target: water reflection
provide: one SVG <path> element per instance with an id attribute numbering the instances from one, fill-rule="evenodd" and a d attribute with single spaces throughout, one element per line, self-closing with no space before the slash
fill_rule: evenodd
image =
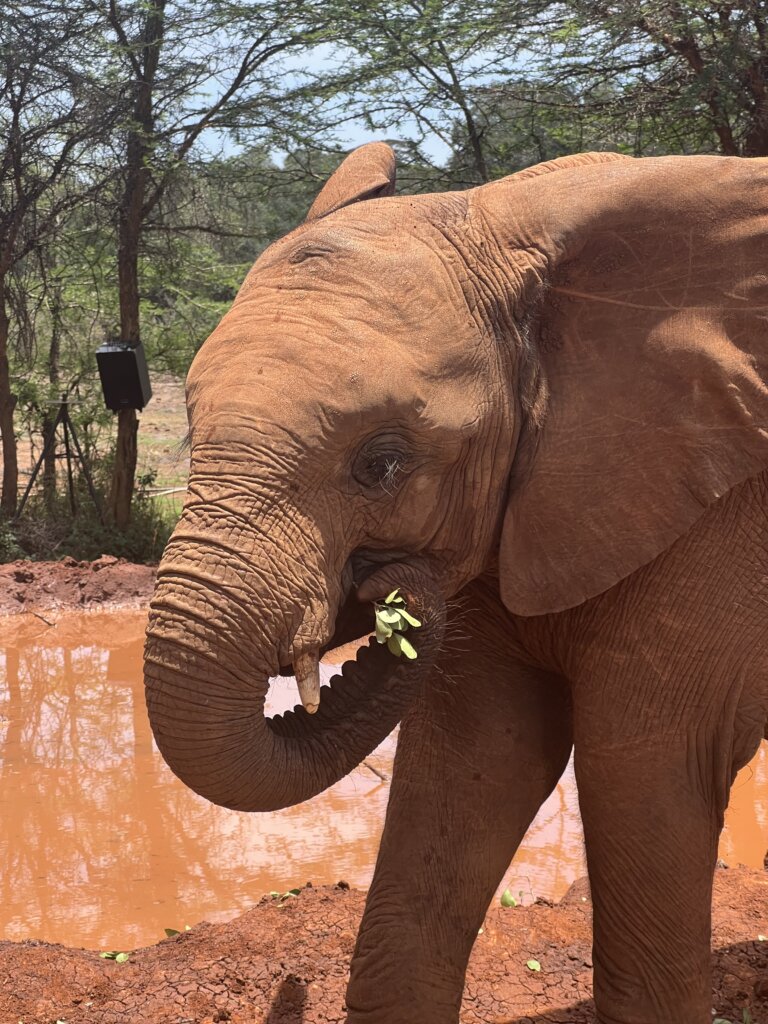
<path id="1" fill-rule="evenodd" d="M 363 888 L 369 884 L 389 788 L 364 767 L 307 804 L 266 815 L 248 815 L 215 807 L 185 788 L 168 770 L 153 743 L 145 710 L 140 676 L 145 614 L 136 612 L 53 615 L 55 627 L 29 615 L 0 623 L 0 939 L 33 937 L 91 947 L 130 948 L 160 939 L 164 928 L 224 918 L 249 907 L 267 891 L 286 889 L 310 880 L 319 885 L 343 880 Z M 581 831 L 571 768 L 538 816 L 502 885 L 516 893 L 559 896 L 584 869 Z M 762 865 L 766 828 L 759 797 L 768 791 L 768 766 L 764 748 L 737 782 L 722 853 L 726 860 Z M 293 706 L 296 699 L 293 684 L 281 680 L 271 689 L 269 707 L 274 712 Z M 376 767 L 390 773 L 395 741 L 390 737 L 370 759 Z"/>

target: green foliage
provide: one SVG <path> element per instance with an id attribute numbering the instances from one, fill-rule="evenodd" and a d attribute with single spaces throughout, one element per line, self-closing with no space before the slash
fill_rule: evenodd
<path id="1" fill-rule="evenodd" d="M 568 0 L 553 11 L 548 35 L 549 45 L 540 45 L 534 62 L 537 78 L 577 83 L 584 103 L 602 111 L 614 132 L 632 136 L 634 154 L 719 152 L 729 155 L 763 155 L 768 153 L 768 129 L 765 114 L 767 63 L 765 14 L 760 4 L 735 5 L 689 0 L 674 4 L 638 3 L 623 0 L 607 5 L 597 0 Z M 600 99 L 598 92 L 608 89 L 609 99 Z"/>
<path id="2" fill-rule="evenodd" d="M 420 628 L 422 623 L 407 611 L 405 600 L 396 588 L 383 601 L 374 603 L 375 617 L 375 634 L 378 643 L 387 645 L 390 652 L 398 657 L 402 655 L 411 660 L 417 659 L 417 652 L 410 641 L 403 634 L 410 628 Z"/>
<path id="3" fill-rule="evenodd" d="M 5 518 L 0 515 L 0 563 L 5 563 L 14 561 L 26 557 L 26 554 L 19 544 L 12 524 Z"/>
<path id="4" fill-rule="evenodd" d="M 0 378 L 0 400 L 15 401 L 15 432 L 22 441 L 36 436 L 62 392 L 77 397 L 78 429 L 95 467 L 107 467 L 115 421 L 103 408 L 93 353 L 100 343 L 120 337 L 126 297 L 118 287 L 119 225 L 125 223 L 129 154 L 139 151 L 144 180 L 137 237 L 139 325 L 151 370 L 185 374 L 197 349 L 229 307 L 250 265 L 263 249 L 301 223 L 318 190 L 355 140 L 386 137 L 398 154 L 398 190 L 413 193 L 474 186 L 544 160 L 591 148 L 639 155 L 716 152 L 768 156 L 768 32 L 761 4 L 736 5 L 690 0 L 675 3 L 524 0 L 371 0 L 362 5 L 343 0 L 262 0 L 257 4 L 136 2 L 102 6 L 76 3 L 65 12 L 35 2 L 0 13 L 0 53 L 7 65 L 0 102 L 0 232 L 0 299 L 9 315 L 10 376 Z M 0 558 L 109 552 L 148 560 L 157 554 L 168 520 L 139 483 L 132 527 L 122 538 L 100 528 L 77 491 L 80 514 L 74 523 L 63 495 L 36 500 L 20 526 L 0 525 Z M 378 638 L 397 656 L 416 657 L 402 607 L 398 622 L 377 613 Z M 137 80 L 152 91 L 150 121 L 140 122 L 135 105 Z M 105 506 L 109 482 L 97 468 Z"/>
<path id="5" fill-rule="evenodd" d="M 535 959 L 531 959 L 526 962 L 527 968 L 533 972 L 541 972 L 541 965 L 539 961 Z"/>
<path id="6" fill-rule="evenodd" d="M 102 523 L 90 496 L 84 477 L 78 473 L 75 478 L 76 513 L 73 517 L 68 492 L 61 489 L 50 503 L 40 490 L 31 499 L 21 519 L 0 529 L 0 560 L 9 561 L 22 556 L 38 560 L 56 559 L 68 556 L 80 560 L 92 560 L 106 554 L 141 563 L 154 563 L 158 561 L 169 538 L 177 518 L 149 494 L 155 478 L 154 471 L 138 476 L 129 528 L 121 532 L 108 523 Z M 102 509 L 107 508 L 110 462 L 107 457 L 97 465 L 94 482 Z M 10 538 L 4 546 L 3 537 Z"/>

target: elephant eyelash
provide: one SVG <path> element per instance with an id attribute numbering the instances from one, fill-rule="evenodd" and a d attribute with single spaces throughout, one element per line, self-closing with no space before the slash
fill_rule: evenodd
<path id="1" fill-rule="evenodd" d="M 404 466 L 402 460 L 395 457 L 385 460 L 385 471 L 381 479 L 381 486 L 387 493 L 392 494 L 396 488 L 397 478 L 404 470 Z"/>
<path id="2" fill-rule="evenodd" d="M 173 455 L 175 459 L 179 459 L 191 452 L 191 433 L 188 429 L 183 438 L 178 443 L 173 450 Z"/>
<path id="3" fill-rule="evenodd" d="M 407 460 L 403 453 L 371 450 L 362 454 L 356 462 L 353 472 L 358 482 L 367 488 L 379 488 L 392 496 L 399 485 L 401 479 L 407 468 Z"/>

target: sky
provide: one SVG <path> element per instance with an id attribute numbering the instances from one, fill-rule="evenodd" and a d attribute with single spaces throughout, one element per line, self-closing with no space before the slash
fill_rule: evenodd
<path id="1" fill-rule="evenodd" d="M 343 48 L 333 47 L 329 44 L 322 44 L 307 52 L 284 59 L 287 82 L 299 83 L 305 75 L 318 75 L 332 70 L 343 58 Z M 420 135 L 415 119 L 406 118 L 396 130 L 374 131 L 360 120 L 350 120 L 336 132 L 341 149 L 350 149 L 368 142 L 397 138 L 408 139 Z M 249 144 L 240 145 L 227 134 L 216 132 L 206 132 L 201 144 L 210 151 L 224 156 L 235 155 Z M 421 150 L 437 164 L 443 164 L 450 156 L 450 148 L 434 134 L 423 140 Z M 282 164 L 287 151 L 276 149 L 271 154 L 276 163 Z"/>

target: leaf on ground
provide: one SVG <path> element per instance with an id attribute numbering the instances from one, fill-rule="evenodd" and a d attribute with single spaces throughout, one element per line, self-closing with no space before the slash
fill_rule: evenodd
<path id="1" fill-rule="evenodd" d="M 110 951 L 104 951 L 99 954 L 101 958 L 114 960 L 121 963 L 129 960 L 130 954 L 126 952 L 122 952 L 115 950 Z"/>
<path id="2" fill-rule="evenodd" d="M 531 959 L 527 961 L 526 965 L 528 969 L 534 972 L 541 972 L 541 966 L 539 961 L 535 959 Z"/>
<path id="3" fill-rule="evenodd" d="M 172 937 L 176 936 L 180 934 L 180 930 L 172 928 L 165 928 L 164 930 L 166 937 Z"/>
<path id="4" fill-rule="evenodd" d="M 517 901 L 511 893 L 509 889 L 505 889 L 500 899 L 501 906 L 506 908 L 515 907 L 517 906 Z"/>

